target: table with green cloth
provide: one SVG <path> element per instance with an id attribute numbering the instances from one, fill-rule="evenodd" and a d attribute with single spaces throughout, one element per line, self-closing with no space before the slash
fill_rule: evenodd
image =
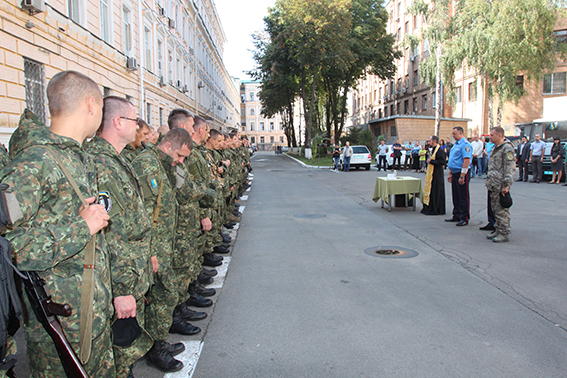
<path id="1" fill-rule="evenodd" d="M 423 188 L 421 179 L 412 177 L 399 177 L 389 180 L 385 177 L 378 177 L 376 180 L 373 196 L 372 198 L 374 202 L 378 202 L 378 200 L 382 199 L 382 209 L 385 201 L 388 206 L 388 211 L 391 211 L 392 205 L 390 196 L 401 194 L 407 195 L 410 199 L 414 196 L 418 197 L 421 201 L 423 197 Z M 416 211 L 416 202 L 414 199 L 413 204 L 413 210 Z"/>

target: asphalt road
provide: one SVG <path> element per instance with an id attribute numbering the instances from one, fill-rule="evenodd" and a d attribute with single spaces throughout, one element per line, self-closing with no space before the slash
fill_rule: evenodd
<path id="1" fill-rule="evenodd" d="M 385 173 L 358 171 L 346 173 L 304 168 L 285 156 L 259 154 L 254 161 L 254 183 L 232 255 L 232 260 L 205 337 L 194 377 L 558 377 L 567 377 L 567 323 L 565 235 L 563 229 L 566 188 L 557 185 L 516 183 L 512 190 L 514 199 L 511 243 L 493 244 L 478 227 L 486 223 L 486 192 L 481 179 L 474 179 L 471 184 L 471 221 L 468 227 L 458 228 L 443 221 L 444 216 L 426 217 L 408 208 L 396 208 L 390 213 L 371 201 L 375 178 Z M 417 251 L 419 255 L 405 260 L 368 256 L 363 250 L 375 246 L 397 246 Z M 447 208 L 451 209 L 451 200 L 447 197 Z"/>
<path id="2" fill-rule="evenodd" d="M 241 202 L 245 208 L 238 230 L 233 233 L 233 248 L 214 283 L 218 291 L 206 320 L 194 323 L 204 330 L 194 337 L 170 336 L 170 341 L 183 341 L 189 350 L 180 357 L 186 365 L 184 371 L 164 377 L 222 378 L 373 377 L 508 377 L 512 378 L 567 377 L 567 260 L 565 249 L 567 238 L 563 230 L 567 188 L 558 185 L 517 183 L 513 187 L 512 228 L 511 243 L 493 244 L 478 227 L 486 224 L 486 191 L 481 180 L 476 178 L 471 181 L 471 221 L 467 227 L 458 228 L 443 221 L 444 216 L 427 217 L 409 208 L 395 208 L 390 212 L 371 201 L 376 176 L 385 176 L 384 172 L 368 171 L 334 172 L 327 169 L 308 169 L 282 155 L 259 153 L 253 158 L 254 174 L 252 188 Z M 399 259 L 370 256 L 364 250 L 380 246 L 393 246 L 416 251 L 417 257 Z M 136 364 L 135 376 L 139 378 L 165 376 L 147 366 L 143 360 Z M 25 364 L 19 364 L 19 376 L 25 376 Z M 452 209 L 451 198 L 447 196 L 447 210 Z M 422 179 L 424 174 L 406 173 Z"/>

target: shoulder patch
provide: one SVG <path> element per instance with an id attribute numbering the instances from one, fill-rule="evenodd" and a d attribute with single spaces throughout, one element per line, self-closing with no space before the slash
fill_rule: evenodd
<path id="1" fill-rule="evenodd" d="M 512 161 L 516 159 L 515 158 L 514 153 L 510 151 L 506 154 L 506 158 L 508 161 Z"/>
<path id="2" fill-rule="evenodd" d="M 100 191 L 99 194 L 99 204 L 103 205 L 108 214 L 110 212 L 112 208 L 112 200 L 109 192 L 107 191 Z"/>

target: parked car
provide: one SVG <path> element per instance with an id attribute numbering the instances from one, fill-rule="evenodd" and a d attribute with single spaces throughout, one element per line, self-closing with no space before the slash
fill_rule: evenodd
<path id="1" fill-rule="evenodd" d="M 388 148 L 387 159 L 386 157 L 387 165 L 387 169 L 392 169 L 389 167 L 392 167 L 393 163 L 393 146 L 391 145 L 386 145 Z M 406 156 L 405 154 L 405 150 L 402 149 L 401 153 L 402 153 L 400 161 L 400 165 L 403 166 L 405 163 Z M 378 166 L 379 158 L 378 152 L 375 157 L 375 161 L 377 167 Z"/>
<path id="2" fill-rule="evenodd" d="M 353 150 L 353 154 L 350 161 L 350 167 L 358 169 L 363 166 L 366 170 L 370 170 L 370 167 L 372 162 L 372 158 L 371 153 L 367 147 L 363 145 L 356 146 L 351 146 Z M 344 151 L 345 147 L 343 147 L 339 160 L 339 170 L 343 170 L 344 163 Z"/>

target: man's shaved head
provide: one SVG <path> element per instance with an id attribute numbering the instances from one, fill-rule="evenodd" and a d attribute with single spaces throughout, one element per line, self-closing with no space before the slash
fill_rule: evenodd
<path id="1" fill-rule="evenodd" d="M 56 117 L 63 116 L 67 114 L 71 114 L 81 107 L 82 103 L 90 97 L 94 97 L 97 102 L 102 101 L 102 95 L 98 86 L 94 81 L 84 74 L 74 71 L 62 71 L 53 76 L 48 85 L 46 90 L 49 104 L 49 110 L 52 117 Z"/>

